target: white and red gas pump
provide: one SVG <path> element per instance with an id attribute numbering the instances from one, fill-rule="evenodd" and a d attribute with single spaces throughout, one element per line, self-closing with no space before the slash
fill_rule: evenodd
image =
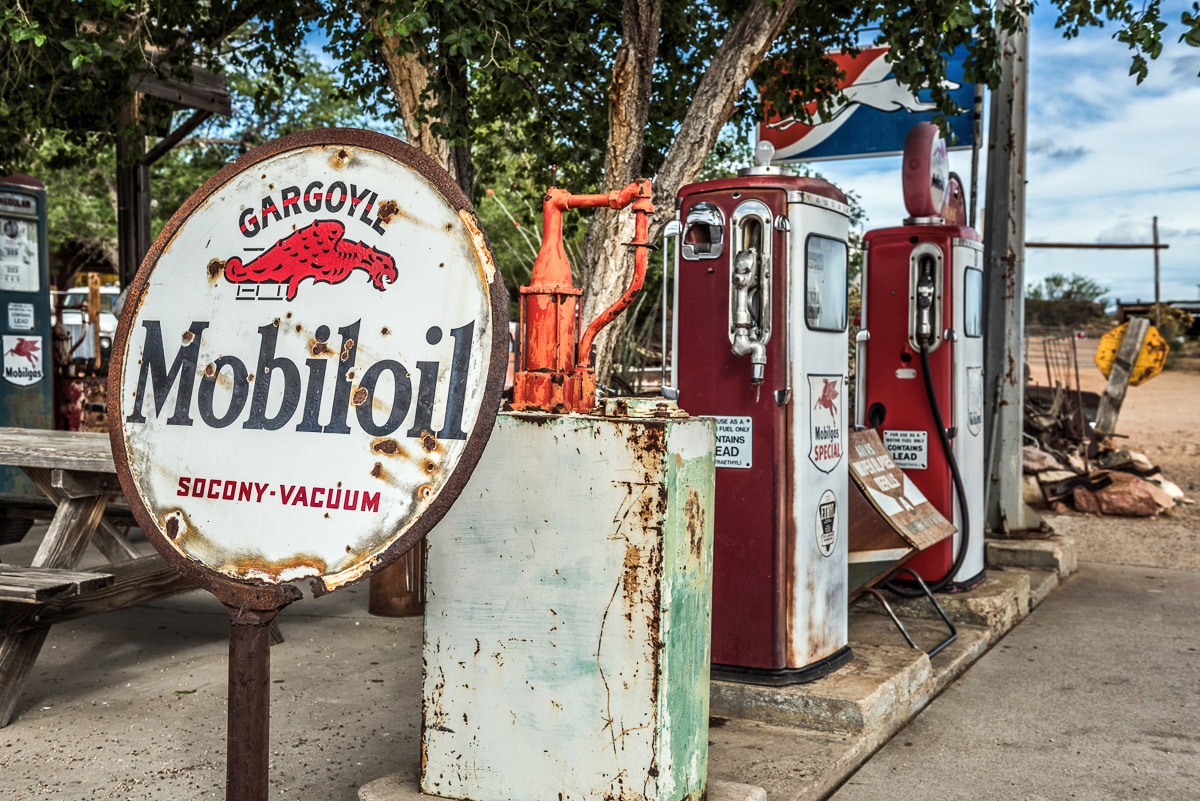
<path id="1" fill-rule="evenodd" d="M 759 166 L 740 171 L 739 177 L 692 184 L 681 188 L 677 200 L 680 243 L 677 248 L 671 378 L 664 392 L 691 414 L 716 417 L 717 433 L 712 656 L 714 676 L 751 683 L 782 684 L 813 680 L 835 669 L 851 657 L 847 641 L 847 340 L 847 284 L 849 208 L 842 192 L 825 180 L 785 175 L 769 165 L 771 152 L 764 152 Z"/>
<path id="2" fill-rule="evenodd" d="M 984 579 L 983 504 L 983 410 L 982 247 L 980 234 L 965 224 L 961 184 L 948 171 L 946 144 L 933 123 L 914 126 L 906 142 L 902 169 L 904 198 L 909 217 L 903 226 L 869 231 L 865 236 L 861 329 L 857 337 L 856 424 L 877 428 L 891 456 L 930 501 L 958 530 L 954 537 L 932 547 L 908 563 L 936 591 L 962 591 L 978 585 Z"/>

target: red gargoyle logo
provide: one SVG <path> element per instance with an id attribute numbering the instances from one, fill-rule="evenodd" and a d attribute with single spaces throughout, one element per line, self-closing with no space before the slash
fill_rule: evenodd
<path id="1" fill-rule="evenodd" d="M 835 401 L 839 394 L 837 390 L 837 379 L 822 379 L 824 383 L 821 393 L 814 406 L 814 409 L 821 408 L 826 408 L 836 421 L 838 413 Z"/>
<path id="2" fill-rule="evenodd" d="M 229 258 L 224 267 L 225 279 L 233 283 L 275 283 L 287 285 L 287 301 L 293 300 L 302 281 L 311 278 L 314 283 L 337 284 L 346 281 L 355 270 L 366 270 L 373 285 L 381 292 L 397 279 L 397 272 L 393 257 L 371 246 L 344 239 L 345 227 L 341 222 L 334 220 L 316 221 L 280 240 L 248 263 L 237 257 Z"/>
<path id="3" fill-rule="evenodd" d="M 37 362 L 36 356 L 40 348 L 40 342 L 36 339 L 32 339 L 18 338 L 17 342 L 12 348 L 7 351 L 5 355 L 11 355 L 17 357 L 25 358 L 32 366 L 36 366 Z"/>

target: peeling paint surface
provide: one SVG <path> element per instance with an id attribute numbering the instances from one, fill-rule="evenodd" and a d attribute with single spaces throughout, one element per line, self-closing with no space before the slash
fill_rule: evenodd
<path id="1" fill-rule="evenodd" d="M 706 787 L 714 438 L 711 421 L 695 419 L 646 420 L 502 413 L 472 478 L 450 512 L 428 536 L 424 661 L 422 792 L 481 801 L 621 801 L 701 799 Z"/>

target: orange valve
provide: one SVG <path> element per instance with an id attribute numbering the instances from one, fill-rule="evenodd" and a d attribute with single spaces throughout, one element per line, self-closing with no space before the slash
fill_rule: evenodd
<path id="1" fill-rule="evenodd" d="M 648 262 L 649 215 L 654 211 L 651 182 L 646 179 L 638 179 L 619 190 L 602 194 L 575 195 L 555 187 L 549 188 L 544 199 L 543 241 L 532 270 L 530 284 L 520 288 L 520 328 L 522 340 L 519 366 L 514 378 L 512 409 L 560 412 L 589 412 L 596 406 L 596 379 L 589 354 L 596 335 L 630 305 L 643 285 Z M 630 206 L 635 215 L 635 237 L 627 246 L 635 249 L 635 268 L 632 282 L 620 299 L 600 314 L 579 337 L 581 289 L 574 286 L 562 238 L 563 213 L 569 209 L 604 207 L 618 209 Z"/>

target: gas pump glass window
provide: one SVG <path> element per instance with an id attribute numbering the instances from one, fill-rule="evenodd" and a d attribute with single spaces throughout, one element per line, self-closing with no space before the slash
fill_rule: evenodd
<path id="1" fill-rule="evenodd" d="M 805 311 L 806 323 L 809 329 L 829 331 L 845 331 L 847 324 L 847 288 L 848 250 L 845 242 L 820 235 L 810 235 L 806 240 L 805 301 Z"/>
<path id="2" fill-rule="evenodd" d="M 964 332 L 967 337 L 982 337 L 982 298 L 983 276 L 982 270 L 967 267 L 965 271 L 964 284 Z"/>
<path id="3" fill-rule="evenodd" d="M 720 257 L 723 249 L 723 233 L 725 221 L 723 213 L 716 204 L 709 202 L 700 202 L 691 208 L 686 216 L 681 249 L 683 258 L 688 260 L 713 259 Z"/>

